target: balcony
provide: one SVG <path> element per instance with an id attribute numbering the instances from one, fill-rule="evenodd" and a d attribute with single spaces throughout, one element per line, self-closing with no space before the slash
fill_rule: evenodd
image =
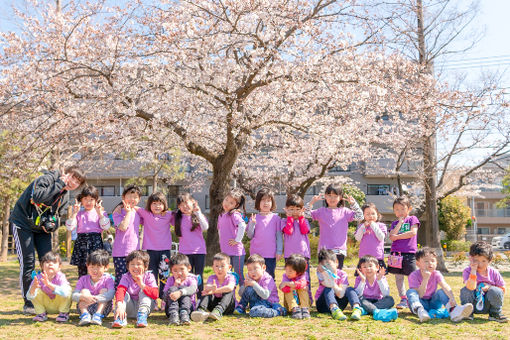
<path id="1" fill-rule="evenodd" d="M 393 159 L 378 159 L 378 160 L 371 162 L 366 163 L 363 170 L 363 176 L 370 178 L 392 178 L 396 177 L 396 173 L 395 169 L 396 165 L 396 161 Z M 419 166 L 418 162 L 406 162 L 402 166 L 400 170 L 400 174 L 402 178 L 414 178 L 418 176 L 417 170 Z"/>

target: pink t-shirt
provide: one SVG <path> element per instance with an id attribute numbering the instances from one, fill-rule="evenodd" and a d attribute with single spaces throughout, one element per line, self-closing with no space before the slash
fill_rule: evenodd
<path id="1" fill-rule="evenodd" d="M 319 245 L 319 249 L 323 248 L 330 249 L 347 250 L 346 244 L 348 228 L 348 223 L 354 220 L 355 212 L 345 207 L 341 207 L 332 209 L 326 207 L 322 207 L 311 211 L 311 216 L 313 220 L 317 220 L 319 223 L 320 232 Z"/>
<path id="2" fill-rule="evenodd" d="M 366 227 L 365 232 L 360 242 L 359 251 L 359 258 L 360 258 L 366 255 L 371 255 L 375 257 L 380 260 L 384 260 L 384 240 L 379 240 L 374 233 L 370 225 Z M 377 225 L 381 231 L 383 231 L 386 236 L 387 233 L 387 229 L 384 223 L 377 222 Z M 362 226 L 361 224 L 357 227 L 359 228 Z"/>
<path id="3" fill-rule="evenodd" d="M 412 253 L 416 253 L 417 249 L 417 235 L 416 235 L 408 239 L 402 239 L 394 241 L 391 246 L 391 251 L 394 252 Z M 412 226 L 416 224 L 420 228 L 420 222 L 416 216 L 409 216 L 404 219 L 399 231 L 398 234 L 401 234 L 410 231 Z M 389 231 L 393 230 L 398 223 L 398 219 L 397 221 L 392 222 Z"/>
<path id="4" fill-rule="evenodd" d="M 83 210 L 79 211 L 76 217 L 77 223 L 77 228 L 76 230 L 78 234 L 83 233 L 102 233 L 103 230 L 100 226 L 99 221 L 103 216 L 109 218 L 106 212 L 101 216 L 98 215 L 96 210 L 93 209 L 89 211 Z"/>
<path id="5" fill-rule="evenodd" d="M 250 243 L 250 254 L 257 254 L 265 258 L 275 258 L 277 248 L 276 235 L 280 230 L 281 219 L 277 214 L 271 213 L 266 215 L 256 214 L 256 221 L 254 235 Z"/>
<path id="6" fill-rule="evenodd" d="M 505 287 L 505 282 L 498 270 L 494 268 L 489 266 L 487 269 L 487 276 L 483 276 L 483 275 L 477 272 L 477 285 L 480 283 L 488 283 L 489 285 L 501 287 Z M 471 269 L 468 265 L 463 271 L 463 282 L 466 283 L 469 278 L 471 271 Z"/>
<path id="7" fill-rule="evenodd" d="M 141 217 L 144 225 L 143 232 L 143 241 L 142 250 L 170 250 L 172 243 L 172 236 L 170 226 L 173 221 L 173 213 L 167 210 L 163 216 L 154 214 L 142 208 L 137 210 L 137 212 Z"/>
<path id="8" fill-rule="evenodd" d="M 123 221 L 123 220 L 126 215 L 126 211 L 122 208 L 121 213 L 113 213 L 113 218 L 114 224 L 116 228 L 112 254 L 113 257 L 125 257 L 131 252 L 135 250 L 139 249 L 139 227 L 142 222 L 141 215 L 137 212 L 131 215 L 128 227 L 126 231 L 122 231 L 116 227 Z"/>
<path id="9" fill-rule="evenodd" d="M 140 291 L 140 287 L 138 285 L 134 280 L 129 272 L 123 274 L 118 286 L 124 286 L 127 288 L 127 292 L 133 300 L 138 300 L 139 295 Z M 153 288 L 158 286 L 153 274 L 149 270 L 144 273 L 143 281 L 144 285 Z"/>
<path id="10" fill-rule="evenodd" d="M 206 246 L 201 227 L 197 226 L 195 230 L 191 231 L 192 227 L 192 216 L 183 214 L 181 221 L 181 235 L 182 235 L 179 239 L 179 252 L 186 255 L 193 254 L 206 254 Z"/>
<path id="11" fill-rule="evenodd" d="M 421 299 L 430 299 L 437 289 L 439 283 L 444 280 L 443 274 L 436 270 L 431 273 L 427 286 L 425 293 Z M 409 289 L 418 289 L 423 281 L 423 278 L 420 270 L 418 269 L 410 274 L 408 278 L 409 284 Z"/>
<path id="12" fill-rule="evenodd" d="M 284 257 L 287 258 L 294 254 L 299 254 L 303 256 L 308 259 L 310 259 L 310 249 L 309 238 L 308 233 L 303 235 L 300 230 L 299 221 L 295 218 L 293 232 L 290 236 L 283 232 L 284 248 Z M 286 225 L 287 221 L 286 219 L 281 219 L 280 229 L 282 232 Z M 305 219 L 305 223 L 308 225 L 308 229 L 310 229 L 309 225 L 308 220 Z"/>
<path id="13" fill-rule="evenodd" d="M 223 282 L 223 283 L 220 284 L 217 276 L 214 274 L 208 277 L 207 284 L 215 284 L 217 288 L 223 287 L 228 285 L 232 283 L 236 284 L 236 279 L 232 273 L 227 273 Z M 217 297 L 221 297 L 223 295 L 221 294 L 213 294 Z M 234 297 L 235 295 L 235 286 L 234 288 Z"/>
<path id="14" fill-rule="evenodd" d="M 197 278 L 196 276 L 190 273 L 189 273 L 185 280 L 178 286 L 181 287 L 188 287 L 194 284 L 197 288 L 198 287 L 198 283 Z M 164 287 L 163 292 L 166 292 L 173 286 L 175 282 L 175 278 L 171 275 L 167 280 L 167 281 Z M 194 309 L 196 306 L 196 292 L 191 295 L 191 299 Z"/>
<path id="15" fill-rule="evenodd" d="M 374 281 L 372 285 L 369 284 L 368 280 L 365 280 L 365 288 L 364 288 L 362 296 L 367 299 L 374 299 L 379 300 L 383 298 L 383 295 L 380 289 L 380 287 L 376 279 L 374 279 Z M 355 283 L 354 288 L 356 289 L 359 285 L 361 281 L 361 279 L 358 275 L 355 280 Z M 386 277 L 384 277 L 380 280 L 387 281 Z"/>
<path id="16" fill-rule="evenodd" d="M 267 301 L 271 303 L 279 303 L 278 290 L 274 280 L 265 270 L 262 276 L 257 282 L 262 288 L 267 289 L 271 292 L 269 297 L 268 297 Z"/>
<path id="17" fill-rule="evenodd" d="M 51 283 L 57 286 L 62 286 L 64 285 L 69 286 L 69 282 L 68 282 L 64 273 L 60 271 L 55 274 L 55 276 L 51 281 Z M 36 277 L 39 281 L 40 284 L 40 288 L 50 299 L 54 299 L 56 295 L 54 294 L 52 289 L 51 289 L 42 282 L 42 275 L 40 272 Z"/>
<path id="18" fill-rule="evenodd" d="M 337 270 L 337 274 L 338 278 L 335 279 L 336 284 L 339 286 L 344 285 L 348 285 L 348 274 L 342 270 L 338 269 Z M 326 287 L 322 285 L 322 281 L 319 280 L 319 286 L 316 292 L 315 297 L 316 302 L 321 295 Z"/>
<path id="19" fill-rule="evenodd" d="M 101 289 L 114 290 L 114 279 L 110 274 L 104 273 L 102 277 L 96 283 L 92 282 L 90 275 L 87 275 L 80 277 L 76 285 L 76 290 L 80 291 L 83 289 L 88 289 L 92 295 L 99 295 L 101 290 Z"/>
<path id="20" fill-rule="evenodd" d="M 242 222 L 244 223 L 242 216 L 239 212 L 233 212 L 232 214 L 226 213 L 222 213 L 218 218 L 218 222 L 217 226 L 219 234 L 219 239 L 221 252 L 222 252 L 230 256 L 238 256 L 245 255 L 244 245 L 240 242 L 233 246 L 230 246 L 228 242 L 231 239 L 235 239 L 237 235 L 238 228 L 238 224 Z"/>

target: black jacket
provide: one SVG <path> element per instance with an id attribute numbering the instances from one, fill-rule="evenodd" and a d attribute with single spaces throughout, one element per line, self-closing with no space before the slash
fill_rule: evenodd
<path id="1" fill-rule="evenodd" d="M 63 190 L 66 184 L 60 179 L 61 175 L 60 171 L 56 170 L 54 171 L 47 171 L 28 186 L 22 194 L 16 203 L 10 217 L 10 222 L 24 229 L 31 229 L 32 221 L 31 223 L 30 218 L 34 219 L 38 215 L 35 206 L 30 202 L 33 188 L 35 182 L 36 185 L 33 196 L 34 203 L 42 203 L 48 206 L 52 206 L 51 210 L 53 215 L 59 216 L 64 213 L 69 201 L 69 193 L 65 190 Z M 58 206 L 58 197 L 62 194 L 62 199 L 60 202 L 60 206 Z"/>

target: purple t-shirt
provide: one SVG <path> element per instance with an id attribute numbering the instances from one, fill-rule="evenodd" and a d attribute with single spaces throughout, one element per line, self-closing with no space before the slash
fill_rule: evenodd
<path id="1" fill-rule="evenodd" d="M 173 220 L 173 213 L 167 210 L 163 216 L 154 214 L 142 208 L 141 208 L 136 211 L 141 217 L 144 225 L 143 232 L 143 241 L 142 250 L 171 250 L 172 238 L 170 226 Z"/>
<path id="2" fill-rule="evenodd" d="M 96 210 L 93 209 L 89 211 L 83 210 L 79 211 L 76 216 L 77 224 L 77 230 L 76 228 L 78 234 L 83 233 L 102 233 L 102 229 L 99 223 L 100 218 L 109 216 L 105 212 L 102 217 L 98 215 Z"/>
<path id="3" fill-rule="evenodd" d="M 122 286 L 126 287 L 128 293 L 133 300 L 138 300 L 139 295 L 140 291 L 140 288 L 133 278 L 129 272 L 123 274 L 118 286 Z M 151 287 L 153 288 L 158 286 L 153 274 L 149 271 L 146 271 L 144 274 L 142 282 L 143 282 L 145 286 Z"/>
<path id="4" fill-rule="evenodd" d="M 221 252 L 222 252 L 230 256 L 238 256 L 245 255 L 244 245 L 240 242 L 233 246 L 230 246 L 228 242 L 231 239 L 235 239 L 237 235 L 238 228 L 238 224 L 242 222 L 244 223 L 242 216 L 239 212 L 234 212 L 230 214 L 228 213 L 222 213 L 218 218 L 218 222 L 217 226 L 219 234 L 219 239 Z"/>
<path id="5" fill-rule="evenodd" d="M 279 302 L 278 291 L 277 287 L 273 278 L 265 271 L 264 272 L 262 276 L 257 282 L 262 288 L 267 289 L 271 292 L 269 297 L 268 297 L 267 301 L 271 303 L 277 303 Z"/>
<path id="6" fill-rule="evenodd" d="M 224 279 L 223 283 L 220 284 L 217 276 L 214 274 L 208 277 L 207 284 L 215 284 L 217 288 L 223 287 L 228 285 L 232 283 L 235 285 L 236 283 L 236 279 L 232 273 L 227 273 L 227 274 Z M 221 294 L 213 294 L 217 297 L 221 297 L 223 295 Z M 235 295 L 235 286 L 234 288 L 234 297 Z"/>
<path id="7" fill-rule="evenodd" d="M 412 253 L 416 253 L 417 249 L 417 234 L 412 237 L 407 239 L 394 240 L 391 246 L 391 251 L 394 252 Z M 401 234 L 410 231 L 412 226 L 416 224 L 420 228 L 420 222 L 416 216 L 409 216 L 404 219 L 399 231 L 398 234 Z M 395 228 L 399 221 L 397 220 L 392 223 L 389 232 Z"/>
<path id="8" fill-rule="evenodd" d="M 359 251 L 359 258 L 360 258 L 366 255 L 371 255 L 375 257 L 380 260 L 384 260 L 384 240 L 379 240 L 376 236 L 370 225 L 365 228 L 365 232 L 360 242 Z M 383 231 L 386 236 L 387 233 L 387 226 L 383 223 L 377 222 L 377 225 L 381 231 Z M 362 226 L 361 224 L 357 227 L 359 228 Z"/>
<path id="9" fill-rule="evenodd" d="M 275 258 L 277 248 L 276 235 L 280 230 L 281 219 L 277 214 L 271 213 L 266 215 L 256 214 L 256 221 L 254 235 L 250 243 L 250 254 L 257 254 L 265 258 Z"/>
<path id="10" fill-rule="evenodd" d="M 311 211 L 311 218 L 318 221 L 320 230 L 319 249 L 324 247 L 328 249 L 347 250 L 346 244 L 348 228 L 348 223 L 354 220 L 355 212 L 345 207 L 341 207 L 332 209 L 326 207 L 322 207 Z"/>
<path id="11" fill-rule="evenodd" d="M 60 271 L 56 273 L 54 277 L 51 281 L 51 283 L 57 286 L 60 286 L 65 285 L 69 286 L 69 282 L 68 282 L 64 273 Z M 54 294 L 52 289 L 51 289 L 42 282 L 42 275 L 41 273 L 36 276 L 36 278 L 39 279 L 40 286 L 40 288 L 50 299 L 54 299 L 56 295 Z"/>
<path id="12" fill-rule="evenodd" d="M 487 269 L 487 276 L 483 276 L 483 275 L 477 272 L 477 285 L 480 283 L 488 283 L 489 285 L 501 287 L 505 287 L 505 282 L 498 270 L 494 268 L 489 266 Z M 471 271 L 471 269 L 468 265 L 463 271 L 463 282 L 466 283 L 469 278 Z"/>
<path id="13" fill-rule="evenodd" d="M 284 227 L 285 228 L 287 221 L 285 218 L 281 219 L 280 230 L 282 230 L 284 243 L 284 257 L 287 258 L 294 254 L 299 254 L 304 256 L 305 258 L 310 259 L 310 249 L 309 238 L 308 234 L 303 235 L 300 230 L 299 222 L 296 218 L 294 221 L 294 225 L 293 232 L 290 236 L 283 232 Z M 308 229 L 310 229 L 309 225 L 308 220 L 305 219 L 305 223 L 308 225 Z"/>
<path id="14" fill-rule="evenodd" d="M 96 283 L 92 282 L 90 275 L 87 275 L 80 277 L 76 285 L 76 290 L 88 289 L 92 295 L 99 295 L 101 289 L 114 290 L 114 280 L 110 274 L 104 273 L 102 277 Z"/>
<path id="15" fill-rule="evenodd" d="M 427 286 L 425 293 L 421 299 L 430 299 L 437 289 L 439 283 L 444 280 L 443 274 L 436 270 L 431 273 Z M 409 284 L 409 289 L 418 289 L 423 281 L 423 278 L 420 270 L 418 269 L 410 274 L 408 278 Z"/>
<path id="16" fill-rule="evenodd" d="M 376 278 L 374 281 L 372 285 L 369 284 L 368 280 L 365 280 L 365 287 L 362 294 L 364 298 L 369 299 L 374 299 L 379 300 L 383 298 L 383 296 Z M 361 279 L 358 275 L 355 280 L 354 290 L 355 289 L 360 285 Z M 386 277 L 384 277 L 380 280 L 387 281 Z"/>
<path id="17" fill-rule="evenodd" d="M 195 230 L 191 231 L 192 227 L 192 216 L 183 214 L 181 221 L 181 235 L 182 235 L 179 239 L 179 252 L 186 255 L 193 254 L 206 254 L 206 246 L 201 227 L 197 226 Z"/>
<path id="18" fill-rule="evenodd" d="M 188 287 L 194 284 L 194 285 L 198 287 L 198 283 L 197 278 L 196 276 L 190 273 L 189 273 L 185 280 L 178 286 L 181 287 Z M 175 282 L 175 278 L 171 275 L 167 280 L 167 281 L 164 287 L 163 292 L 166 292 L 173 286 Z M 196 306 L 196 293 L 198 290 L 197 288 L 197 291 L 191 295 L 191 299 L 194 309 Z"/>
<path id="19" fill-rule="evenodd" d="M 337 274 L 338 278 L 335 279 L 335 283 L 339 286 L 344 285 L 348 285 L 348 274 L 342 270 L 341 269 L 337 269 Z M 319 286 L 316 292 L 315 296 L 315 300 L 317 301 L 326 287 L 322 285 L 322 283 L 319 279 Z"/>
<path id="20" fill-rule="evenodd" d="M 135 250 L 139 249 L 139 227 L 142 222 L 141 215 L 137 212 L 131 215 L 128 227 L 126 231 L 122 231 L 116 227 L 123 221 L 123 220 L 127 213 L 123 208 L 120 213 L 113 213 L 113 218 L 114 224 L 116 228 L 112 254 L 113 257 L 125 257 L 131 252 Z"/>

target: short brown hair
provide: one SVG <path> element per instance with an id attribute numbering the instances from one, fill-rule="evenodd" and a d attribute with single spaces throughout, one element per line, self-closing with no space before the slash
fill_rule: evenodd
<path id="1" fill-rule="evenodd" d="M 408 208 L 412 207 L 411 206 L 411 203 L 408 197 L 406 196 L 400 196 L 395 199 L 393 203 L 393 207 L 397 204 L 403 205 L 404 206 Z"/>
<path id="2" fill-rule="evenodd" d="M 222 252 L 218 253 L 216 253 L 213 258 L 213 262 L 216 261 L 226 261 L 229 265 L 230 263 L 230 256 Z"/>
<path id="3" fill-rule="evenodd" d="M 64 173 L 69 174 L 70 174 L 74 177 L 80 181 L 80 185 L 82 185 L 85 183 L 86 179 L 86 177 L 84 173 L 77 165 L 72 165 L 74 166 L 70 166 L 64 169 Z"/>
<path id="4" fill-rule="evenodd" d="M 299 195 L 295 194 L 291 194 L 287 196 L 286 205 L 284 206 L 289 207 L 293 206 L 297 207 L 302 208 L 304 207 L 304 202 L 302 198 Z"/>
<path id="5" fill-rule="evenodd" d="M 381 217 L 382 217 L 375 204 L 373 203 L 367 203 L 363 205 L 361 209 L 364 214 L 365 209 L 374 209 L 376 211 L 377 215 L 377 221 L 380 221 Z"/>
<path id="6" fill-rule="evenodd" d="M 431 255 L 437 258 L 437 255 L 434 249 L 433 248 L 425 247 L 420 249 L 416 252 L 415 257 L 417 261 L 422 258 L 426 256 Z"/>
<path id="7" fill-rule="evenodd" d="M 265 265 L 265 259 L 261 256 L 257 254 L 253 254 L 247 259 L 246 264 L 249 265 L 247 264 L 257 263 L 261 265 Z"/>
<path id="8" fill-rule="evenodd" d="M 472 256 L 482 256 L 486 257 L 489 261 L 492 261 L 493 257 L 493 251 L 492 246 L 488 243 L 484 241 L 480 241 L 473 243 L 470 248 L 469 255 Z"/>
<path id="9" fill-rule="evenodd" d="M 149 264 L 150 258 L 147 252 L 143 250 L 135 250 L 128 254 L 128 256 L 126 258 L 126 265 L 128 266 L 130 262 L 136 259 L 141 260 L 146 268 L 147 268 Z"/>
<path id="10" fill-rule="evenodd" d="M 271 210 L 272 211 L 276 210 L 276 204 L 274 196 L 274 193 L 268 188 L 261 188 L 257 193 L 255 201 L 255 209 L 259 211 L 260 211 L 260 201 L 266 196 L 270 198 L 272 203 Z"/>
<path id="11" fill-rule="evenodd" d="M 305 257 L 299 254 L 293 254 L 285 260 L 285 267 L 290 267 L 296 272 L 298 276 L 303 275 L 307 268 L 307 262 Z"/>

